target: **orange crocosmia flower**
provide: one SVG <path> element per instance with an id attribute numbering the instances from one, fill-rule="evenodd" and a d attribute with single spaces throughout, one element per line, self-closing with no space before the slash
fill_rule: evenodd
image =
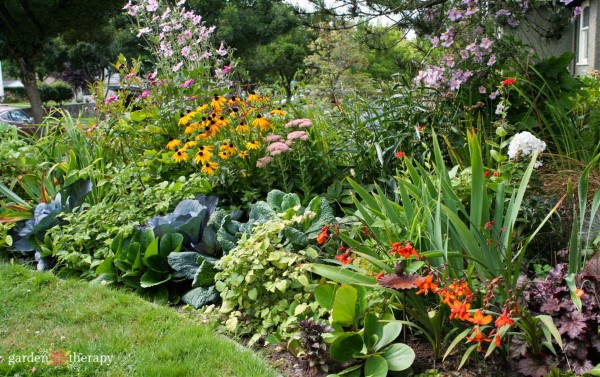
<path id="1" fill-rule="evenodd" d="M 479 328 L 479 326 L 475 326 L 472 333 L 470 334 L 473 336 L 469 337 L 467 336 L 466 338 L 468 342 L 475 342 L 479 343 L 478 349 L 476 350 L 481 351 L 482 347 L 481 348 L 481 343 L 484 342 L 488 343 L 492 341 L 492 339 L 488 337 L 485 337 L 485 336 Z"/>
<path id="2" fill-rule="evenodd" d="M 501 345 L 501 339 L 499 331 L 494 337 L 494 342 L 496 347 L 500 347 Z M 492 334 L 493 333 L 490 333 L 490 337 Z"/>
<path id="3" fill-rule="evenodd" d="M 420 293 L 428 294 L 429 292 L 430 291 L 434 293 L 437 291 L 437 284 L 433 283 L 433 274 L 432 276 L 431 274 L 424 277 L 417 279 L 416 284 L 415 282 L 416 286 L 420 289 L 415 293 L 418 294 L 422 294 Z"/>
<path id="4" fill-rule="evenodd" d="M 505 306 L 504 309 L 503 313 L 498 317 L 494 323 L 497 328 L 500 328 L 506 325 L 510 325 L 509 326 L 514 324 L 514 321 L 508 316 L 509 310 L 507 306 Z"/>
<path id="5" fill-rule="evenodd" d="M 349 251 L 344 252 L 346 253 L 340 254 L 335 256 L 335 259 L 341 262 L 342 265 L 344 265 L 348 264 L 352 262 L 353 258 L 349 257 Z"/>
<path id="6" fill-rule="evenodd" d="M 481 310 L 477 310 L 473 316 L 469 321 L 470 322 L 477 325 L 485 325 L 489 324 L 492 320 L 492 316 L 490 315 L 484 315 L 483 311 Z"/>
<path id="7" fill-rule="evenodd" d="M 418 252 L 413 247 L 412 242 L 408 241 L 405 246 L 402 242 L 399 242 L 393 243 L 390 251 L 390 255 L 392 255 L 396 254 L 405 258 L 409 258 L 412 255 L 417 255 L 418 257 Z"/>
<path id="8" fill-rule="evenodd" d="M 501 84 L 506 86 L 507 85 L 512 85 L 516 83 L 516 79 L 514 78 L 508 78 L 504 80 L 501 83 Z"/>
<path id="9" fill-rule="evenodd" d="M 384 275 L 385 277 L 385 273 L 384 272 L 380 272 L 376 277 L 376 281 L 379 281 Z"/>
<path id="10" fill-rule="evenodd" d="M 395 155 L 398 158 L 402 158 L 406 156 L 405 152 L 399 151 L 400 152 L 396 152 Z"/>
<path id="11" fill-rule="evenodd" d="M 577 288 L 576 290 L 575 288 L 574 294 L 577 298 L 582 299 L 584 297 L 585 293 L 581 288 Z"/>
<path id="12" fill-rule="evenodd" d="M 469 308 L 470 310 L 471 304 L 457 300 L 454 300 L 454 301 L 450 307 L 451 311 L 449 318 L 452 319 L 456 318 L 460 320 L 468 321 L 470 318 L 470 313 L 468 312 Z"/>
<path id="13" fill-rule="evenodd" d="M 316 240 L 319 245 L 321 245 L 326 242 L 327 236 L 328 236 L 326 232 L 322 232 L 317 236 Z"/>

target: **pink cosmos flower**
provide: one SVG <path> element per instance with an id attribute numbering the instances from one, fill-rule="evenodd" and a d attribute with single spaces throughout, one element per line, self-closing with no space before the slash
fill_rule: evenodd
<path id="1" fill-rule="evenodd" d="M 116 95 L 112 95 L 108 97 L 107 97 L 104 102 L 105 102 L 106 106 L 107 105 L 113 102 L 117 99 L 117 96 Z"/>
<path id="2" fill-rule="evenodd" d="M 190 79 L 186 81 L 182 84 L 181 85 L 182 88 L 187 88 L 193 84 L 194 82 L 194 80 L 192 79 Z"/>

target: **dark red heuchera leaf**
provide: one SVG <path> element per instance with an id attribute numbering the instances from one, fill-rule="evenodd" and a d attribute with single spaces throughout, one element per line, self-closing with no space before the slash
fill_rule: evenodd
<path id="1" fill-rule="evenodd" d="M 600 280 L 600 253 L 596 253 L 589 261 L 583 269 L 582 273 L 581 275 L 585 278 L 592 278 L 596 280 Z"/>
<path id="2" fill-rule="evenodd" d="M 560 311 L 561 307 L 561 303 L 555 298 L 551 297 L 553 298 L 548 298 L 544 304 L 540 307 L 540 311 L 544 313 L 552 315 Z"/>
<path id="3" fill-rule="evenodd" d="M 575 311 L 567 315 L 562 316 L 558 323 L 558 329 L 561 334 L 568 334 L 569 337 L 574 338 L 578 338 L 587 327 L 585 318 L 579 311 Z"/>
<path id="4" fill-rule="evenodd" d="M 543 357 L 536 357 L 532 355 L 527 355 L 529 356 L 519 361 L 517 365 L 517 371 L 526 376 L 535 377 L 542 377 L 550 372 L 552 366 L 548 365 L 548 360 Z"/>
<path id="5" fill-rule="evenodd" d="M 584 360 L 586 361 L 576 361 L 572 364 L 572 368 L 574 372 L 578 375 L 582 375 L 590 371 L 594 366 L 589 360 Z"/>

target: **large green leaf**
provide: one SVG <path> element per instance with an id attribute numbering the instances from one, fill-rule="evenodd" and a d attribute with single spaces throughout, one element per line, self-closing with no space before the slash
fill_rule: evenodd
<path id="1" fill-rule="evenodd" d="M 214 269 L 213 265 L 203 258 L 202 262 L 196 274 L 192 283 L 192 287 L 204 287 L 214 285 L 215 281 L 214 277 L 217 271 Z"/>
<path id="2" fill-rule="evenodd" d="M 351 361 L 355 359 L 354 355 L 360 353 L 364 346 L 362 338 L 360 334 L 355 332 L 347 332 L 341 334 L 335 338 L 331 345 L 331 357 L 335 360 L 341 362 L 346 362 Z"/>
<path id="3" fill-rule="evenodd" d="M 173 253 L 169 254 L 167 258 L 168 262 L 171 268 L 176 271 L 172 274 L 174 279 L 183 279 L 192 280 L 195 278 L 199 265 L 198 259 L 202 257 L 196 252 L 182 252 Z"/>
<path id="4" fill-rule="evenodd" d="M 381 321 L 393 321 L 383 324 L 382 334 L 374 349 L 378 351 L 395 340 L 396 340 L 401 332 L 402 328 L 402 323 L 394 321 L 394 316 L 388 313 L 386 313 L 382 316 Z"/>
<path id="5" fill-rule="evenodd" d="M 381 338 L 383 334 L 383 325 L 379 323 L 379 320 L 375 314 L 371 313 L 367 313 L 364 319 L 364 343 L 368 350 L 371 350 L 377 343 Z"/>
<path id="6" fill-rule="evenodd" d="M 214 286 L 209 287 L 203 287 L 195 288 L 189 291 L 182 296 L 181 300 L 197 309 L 209 304 L 217 302 L 219 299 L 219 293 Z"/>
<path id="7" fill-rule="evenodd" d="M 342 267 L 322 264 L 307 264 L 306 266 L 307 270 L 322 276 L 333 281 L 344 284 L 353 284 L 374 285 L 376 282 L 375 278 L 364 275 L 358 272 L 347 269 Z"/>
<path id="8" fill-rule="evenodd" d="M 182 246 L 183 240 L 183 236 L 178 233 L 171 233 L 164 236 L 160 239 L 159 253 L 162 257 L 166 259 L 170 253 L 174 252 L 175 253 L 179 252 Z"/>
<path id="9" fill-rule="evenodd" d="M 170 280 L 171 276 L 170 274 L 162 273 L 151 270 L 147 270 L 142 276 L 140 280 L 140 286 L 143 288 L 147 288 L 156 286 L 164 283 Z"/>
<path id="10" fill-rule="evenodd" d="M 332 310 L 335 296 L 336 286 L 332 284 L 323 283 L 316 287 L 314 294 L 316 300 L 319 305 L 328 310 Z"/>
<path id="11" fill-rule="evenodd" d="M 366 359 L 364 373 L 365 377 L 386 377 L 388 372 L 388 364 L 385 358 L 379 355 L 371 355 Z"/>
<path id="12" fill-rule="evenodd" d="M 332 316 L 333 322 L 345 326 L 349 326 L 354 324 L 356 309 L 357 298 L 358 294 L 356 288 L 349 285 L 343 285 L 337 289 L 334 300 L 332 312 Z"/>
<path id="13" fill-rule="evenodd" d="M 388 365 L 388 369 L 392 371 L 400 371 L 408 369 L 413 363 L 415 358 L 415 354 L 412 348 L 404 344 L 400 343 L 396 343 L 391 345 L 385 349 L 382 356 L 386 360 Z"/>

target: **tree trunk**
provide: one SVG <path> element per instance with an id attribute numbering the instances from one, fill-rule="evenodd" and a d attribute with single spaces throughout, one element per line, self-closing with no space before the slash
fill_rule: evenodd
<path id="1" fill-rule="evenodd" d="M 41 124 L 44 117 L 44 111 L 38 88 L 36 71 L 34 62 L 28 58 L 20 57 L 16 59 L 21 71 L 21 79 L 31 104 L 31 111 L 35 124 Z"/>

